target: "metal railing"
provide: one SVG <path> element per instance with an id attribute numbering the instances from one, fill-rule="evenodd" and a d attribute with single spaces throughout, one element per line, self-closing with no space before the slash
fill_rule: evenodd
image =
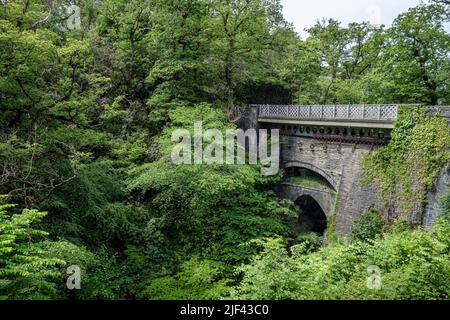
<path id="1" fill-rule="evenodd" d="M 259 108 L 258 113 L 260 119 L 296 119 L 319 120 L 334 120 L 373 121 L 392 122 L 397 119 L 398 111 L 398 105 L 391 104 L 389 105 L 251 105 Z"/>
<path id="2" fill-rule="evenodd" d="M 330 120 L 343 121 L 382 122 L 393 123 L 397 118 L 400 105 L 396 104 L 372 105 L 361 105 L 250 105 L 258 108 L 258 119 L 300 120 L 323 121 Z M 450 106 L 422 106 L 430 111 L 430 115 L 434 116 L 439 113 L 443 117 L 450 119 Z M 411 106 L 421 106 L 419 105 L 408 105 Z"/>

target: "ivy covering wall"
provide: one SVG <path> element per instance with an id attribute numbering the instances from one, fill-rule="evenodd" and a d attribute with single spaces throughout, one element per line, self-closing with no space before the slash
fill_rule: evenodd
<path id="1" fill-rule="evenodd" d="M 400 108 L 398 117 L 391 135 L 392 139 L 389 144 L 373 153 L 368 154 L 363 160 L 363 183 L 375 185 L 381 199 L 385 204 L 385 217 L 390 220 L 400 217 L 402 219 L 417 225 L 421 224 L 428 193 L 434 184 L 439 173 L 450 160 L 450 130 L 448 124 L 448 119 L 438 116 L 430 116 L 428 108 L 412 106 L 404 106 Z"/>

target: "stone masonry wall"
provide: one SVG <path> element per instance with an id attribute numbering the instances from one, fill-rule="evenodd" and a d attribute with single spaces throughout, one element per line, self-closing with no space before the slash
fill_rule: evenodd
<path id="1" fill-rule="evenodd" d="M 431 191 L 428 196 L 428 202 L 426 207 L 423 222 L 423 226 L 429 227 L 434 225 L 439 215 L 442 214 L 442 210 L 439 204 L 440 199 L 448 192 L 450 183 L 450 166 L 446 166 L 440 173 Z"/>
<path id="2" fill-rule="evenodd" d="M 336 233 L 342 235 L 348 235 L 350 232 L 350 226 L 361 214 L 371 209 L 382 210 L 383 206 L 377 199 L 377 193 L 369 187 L 364 187 L 360 184 L 361 176 L 361 160 L 364 154 L 371 151 L 371 147 L 364 145 L 344 144 L 340 145 L 333 143 L 325 143 L 312 139 L 300 137 L 284 137 L 281 149 L 281 154 L 282 168 L 286 163 L 298 162 L 300 167 L 303 163 L 312 164 L 319 169 L 325 172 L 336 181 L 335 187 L 338 192 L 337 207 L 335 211 L 336 217 Z"/>

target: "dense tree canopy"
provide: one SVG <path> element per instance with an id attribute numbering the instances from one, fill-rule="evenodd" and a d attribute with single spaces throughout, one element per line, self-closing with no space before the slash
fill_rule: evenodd
<path id="1" fill-rule="evenodd" d="M 449 2 L 444 0 L 418 6 L 399 16 L 391 26 L 374 26 L 366 22 L 345 26 L 333 19 L 319 21 L 308 30 L 309 38 L 301 39 L 283 18 L 280 0 L 0 0 L 0 196 L 0 272 L 0 299 L 122 299 L 299 298 L 449 298 L 448 222 L 444 220 L 433 231 L 411 230 L 381 236 L 382 221 L 367 218 L 354 227 L 357 241 L 321 248 L 323 240 L 313 235 L 296 240 L 287 217 L 298 214 L 292 204 L 277 199 L 273 190 L 280 177 L 262 178 L 256 165 L 175 166 L 169 161 L 172 131 L 181 127 L 190 130 L 198 119 L 222 131 L 233 127 L 244 105 L 251 103 L 291 103 L 312 104 L 383 103 L 450 104 L 450 36 L 443 28 L 449 17 Z M 402 119 L 394 143 L 371 158 L 376 165 L 367 174 L 369 178 L 381 171 L 386 175 L 377 175 L 386 192 L 402 184 L 407 189 L 402 196 L 407 203 L 415 189 L 404 183 L 411 175 L 405 174 L 416 161 L 424 161 L 424 183 L 427 188 L 439 167 L 445 164 L 446 136 L 434 140 L 436 132 L 449 132 L 443 121 L 417 118 L 417 126 L 408 126 L 410 119 Z M 389 271 L 387 289 L 375 295 L 363 289 L 363 265 L 379 258 Z M 83 290 L 71 293 L 65 288 L 66 268 L 70 265 L 81 266 Z M 404 152 L 397 157 L 385 156 L 405 145 L 415 145 L 417 153 L 412 161 Z M 403 136 L 426 137 L 426 147 L 437 152 L 430 155 Z M 81 8 L 80 28 L 69 27 L 77 17 L 66 8 L 74 3 Z M 445 212 L 449 209 L 448 196 L 441 201 Z M 413 283 L 423 284 L 423 289 L 407 287 Z M 314 279 L 310 278 L 311 270 L 319 270 Z M 401 212 L 408 216 L 408 205 Z"/>

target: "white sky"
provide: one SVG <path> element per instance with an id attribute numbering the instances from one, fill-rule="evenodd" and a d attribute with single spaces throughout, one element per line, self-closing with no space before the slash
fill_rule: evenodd
<path id="1" fill-rule="evenodd" d="M 307 37 L 308 33 L 303 29 L 313 26 L 316 20 L 323 18 L 334 18 L 342 22 L 342 26 L 347 26 L 347 23 L 369 21 L 375 24 L 384 24 L 388 27 L 399 14 L 405 12 L 410 8 L 420 4 L 422 0 L 280 0 L 283 6 L 283 10 L 286 20 L 293 23 L 296 31 L 301 35 L 303 39 Z M 450 30 L 450 28 L 447 24 L 447 30 Z"/>

